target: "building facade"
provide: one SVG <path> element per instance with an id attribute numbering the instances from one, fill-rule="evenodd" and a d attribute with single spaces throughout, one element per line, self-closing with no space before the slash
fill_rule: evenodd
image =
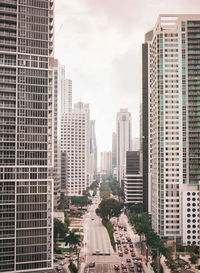
<path id="1" fill-rule="evenodd" d="M 122 183 L 122 179 L 124 178 L 125 172 L 126 150 L 127 151 L 131 151 L 131 113 L 127 111 L 129 110 L 127 109 L 120 109 L 120 112 L 117 113 L 116 127 L 117 145 L 117 179 L 119 182 L 121 187 Z"/>
<path id="2" fill-rule="evenodd" d="M 1 136 L 0 147 L 0 163 L 1 167 L 0 184 L 1 215 L 0 222 L 0 272 L 10 272 L 42 270 L 53 268 L 53 235 L 52 231 L 53 225 L 52 217 L 53 213 L 53 181 L 51 177 L 51 172 L 53 165 L 53 95 L 52 72 L 49 68 L 49 59 L 53 54 L 53 16 L 54 0 L 24 1 L 6 1 L 0 0 L 0 99 L 0 132 Z"/>
<path id="3" fill-rule="evenodd" d="M 112 152 L 108 151 L 110 152 L 102 152 L 100 153 L 101 163 L 101 171 L 109 175 L 112 174 Z"/>
<path id="4" fill-rule="evenodd" d="M 97 152 L 96 133 L 95 128 L 95 120 L 90 120 L 90 146 L 91 162 L 91 174 L 92 172 L 94 176 L 95 175 L 97 174 L 97 165 L 98 161 L 97 156 L 98 153 Z"/>
<path id="5" fill-rule="evenodd" d="M 151 213 L 151 185 L 149 177 L 149 133 L 150 135 L 149 126 L 150 119 L 149 102 L 149 53 L 150 55 L 149 50 L 148 40 L 151 40 L 153 35 L 153 31 L 149 31 L 145 36 L 145 41 L 142 46 L 142 108 L 141 106 L 142 110 L 141 117 L 142 115 L 141 130 L 141 147 L 142 153 L 143 185 L 143 211 Z"/>
<path id="6" fill-rule="evenodd" d="M 63 65 L 61 65 L 60 77 L 61 85 L 61 102 L 60 100 L 61 106 L 61 115 L 65 113 L 72 112 L 72 80 L 66 77 L 65 68 L 65 66 Z"/>
<path id="7" fill-rule="evenodd" d="M 112 134 L 112 172 L 113 176 L 115 176 L 117 163 L 117 139 L 116 134 L 114 131 Z"/>
<path id="8" fill-rule="evenodd" d="M 61 93 L 61 67 L 57 59 L 52 58 L 51 60 L 50 58 L 50 66 L 53 72 L 53 76 L 54 96 L 54 101 L 53 105 L 54 109 L 54 135 L 53 133 L 54 141 L 54 166 L 53 170 L 54 188 L 54 210 L 56 210 L 58 206 L 60 198 L 61 190 L 61 161 L 60 144 L 59 127 L 60 113 L 59 108 L 60 104 L 59 104 Z"/>
<path id="9" fill-rule="evenodd" d="M 62 173 L 67 176 L 67 181 L 61 177 L 61 188 L 65 189 L 62 183 L 65 183 L 67 192 L 69 196 L 78 195 L 82 195 L 83 191 L 87 189 L 91 184 L 90 175 L 90 116 L 89 105 L 80 102 L 74 105 L 74 110 L 70 113 L 66 113 L 62 115 L 61 122 L 61 150 L 63 157 L 65 153 L 65 160 L 66 164 L 62 163 L 61 165 Z"/>
<path id="10" fill-rule="evenodd" d="M 143 178 L 141 172 L 141 155 L 139 151 L 127 151 L 126 154 L 126 172 L 124 180 L 124 189 L 125 203 L 138 204 L 143 204 Z"/>
<path id="11" fill-rule="evenodd" d="M 199 81 L 200 73 L 199 71 L 200 53 L 199 45 L 200 41 L 200 15 L 166 15 L 160 15 L 151 35 L 146 41 L 146 49 L 148 53 L 148 78 L 149 132 L 149 150 L 149 169 L 151 185 L 151 197 L 152 195 L 151 207 L 153 228 L 164 238 L 181 241 L 185 244 L 200 245 L 199 232 L 199 192 L 200 170 L 200 87 Z"/>

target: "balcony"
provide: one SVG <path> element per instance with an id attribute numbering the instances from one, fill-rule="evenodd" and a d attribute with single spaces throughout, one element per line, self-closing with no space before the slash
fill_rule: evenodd
<path id="1" fill-rule="evenodd" d="M 7 29 L 16 30 L 16 25 L 14 24 L 12 24 L 0 23 L 0 29 L 2 30 L 3 29 Z"/>
<path id="2" fill-rule="evenodd" d="M 5 7 L 0 6 L 0 12 L 7 13 L 17 13 L 17 8 L 13 8 L 9 7 L 11 8 Z M 10 1 L 8 0 L 1 0 L 4 1 Z"/>

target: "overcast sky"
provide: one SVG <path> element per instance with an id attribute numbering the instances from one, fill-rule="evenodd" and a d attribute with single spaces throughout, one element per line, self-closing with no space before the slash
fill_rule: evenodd
<path id="1" fill-rule="evenodd" d="M 101 151 L 111 150 L 112 134 L 116 127 L 116 114 L 120 108 L 128 108 L 132 115 L 132 133 L 135 137 L 139 136 L 139 105 L 141 101 L 141 46 L 144 39 L 144 34 L 154 27 L 159 14 L 173 13 L 200 13 L 200 0 L 55 0 L 55 57 L 59 59 L 60 63 L 65 65 L 68 74 L 71 78 L 73 82 L 73 102 L 82 101 L 90 104 L 91 118 L 96 120 L 96 131 L 98 150 Z"/>

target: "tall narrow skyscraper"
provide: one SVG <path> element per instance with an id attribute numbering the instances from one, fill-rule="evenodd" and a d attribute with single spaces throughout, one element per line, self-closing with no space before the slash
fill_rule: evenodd
<path id="1" fill-rule="evenodd" d="M 150 120 L 149 103 L 149 87 L 148 89 L 149 81 L 149 67 L 148 69 L 149 57 L 150 53 L 149 52 L 149 46 L 148 41 L 152 40 L 153 32 L 152 30 L 145 35 L 145 43 L 143 43 L 142 48 L 142 117 L 141 132 L 142 130 L 141 136 L 141 140 L 142 146 L 141 144 L 142 152 L 142 157 L 143 165 L 142 163 L 143 183 L 143 211 L 146 212 L 151 212 L 151 194 L 149 174 L 149 148 L 148 150 L 149 144 L 149 124 Z"/>
<path id="2" fill-rule="evenodd" d="M 115 132 L 113 132 L 112 135 L 112 173 L 114 177 L 116 174 L 117 157 L 117 137 Z"/>
<path id="3" fill-rule="evenodd" d="M 151 181 L 151 194 L 152 198 L 151 207 L 153 228 L 163 237 L 174 240 L 179 240 L 186 244 L 200 245 L 199 210 L 200 153 L 200 84 L 199 80 L 200 74 L 199 66 L 200 62 L 200 15 L 170 15 L 160 15 L 151 35 L 146 42 L 146 46 L 148 50 L 148 94 L 149 116 L 149 150 L 149 170 Z"/>
<path id="4" fill-rule="evenodd" d="M 125 172 L 125 171 L 126 151 L 130 151 L 131 149 L 131 113 L 127 111 L 129 110 L 127 109 L 120 109 L 120 112 L 117 113 L 116 133 L 117 137 L 117 178 L 120 184 L 121 187 L 122 183 L 122 180 L 124 176 Z"/>
<path id="5" fill-rule="evenodd" d="M 26 1 L 6 1 L 0 0 L 0 116 L 0 163 L 1 167 L 0 184 L 0 198 L 1 202 L 0 213 L 0 272 L 15 272 L 25 270 L 47 269 L 53 267 L 52 263 L 53 249 L 52 216 L 53 182 L 49 175 L 53 160 L 52 138 L 53 128 L 53 99 L 52 72 L 49 68 L 49 58 L 53 53 L 53 18 L 54 0 Z"/>
<path id="6" fill-rule="evenodd" d="M 68 112 L 72 112 L 72 80 L 68 78 L 66 78 L 65 67 L 63 64 L 61 67 L 61 114 L 68 113 Z"/>
<path id="7" fill-rule="evenodd" d="M 61 141 L 62 163 L 61 170 L 66 179 L 61 178 L 63 183 L 65 183 L 60 186 L 63 192 L 66 188 L 66 192 L 71 196 L 76 195 L 81 195 L 90 185 L 90 166 L 89 162 L 90 158 L 90 118 L 89 105 L 79 102 L 74 105 L 74 110 L 70 113 L 66 113 L 62 115 L 61 124 Z"/>
<path id="8" fill-rule="evenodd" d="M 90 120 L 90 154 L 94 154 L 92 155 L 93 161 L 92 159 L 93 163 L 93 167 L 94 173 L 96 176 L 97 172 L 97 146 L 96 139 L 95 124 L 95 120 Z"/>

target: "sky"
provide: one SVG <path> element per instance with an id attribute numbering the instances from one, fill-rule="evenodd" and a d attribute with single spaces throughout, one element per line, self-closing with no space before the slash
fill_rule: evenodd
<path id="1" fill-rule="evenodd" d="M 145 33 L 152 29 L 156 23 L 159 14 L 200 13 L 200 0 L 55 0 L 55 57 L 59 59 L 60 63 L 66 67 L 67 75 L 72 79 L 73 91 L 73 104 L 80 100 L 90 104 L 91 119 L 96 120 L 96 134 L 98 151 L 109 151 L 112 147 L 112 134 L 116 129 L 116 113 L 122 108 L 128 108 L 132 115 L 132 133 L 133 137 L 139 137 L 139 109 L 141 101 L 142 82 L 141 65 L 142 59 L 142 55 L 141 47 L 144 40 Z"/>

